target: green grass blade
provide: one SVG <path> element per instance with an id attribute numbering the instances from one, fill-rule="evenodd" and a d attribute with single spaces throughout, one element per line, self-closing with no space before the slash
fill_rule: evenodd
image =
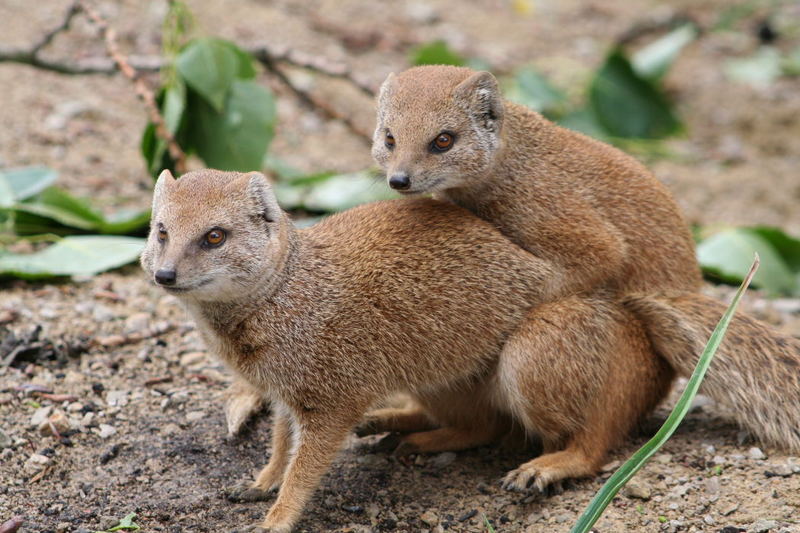
<path id="1" fill-rule="evenodd" d="M 676 405 L 665 422 L 653 438 L 642 447 L 611 476 L 592 500 L 571 531 L 571 533 L 587 533 L 600 517 L 615 495 L 645 463 L 672 435 L 687 413 L 716 351 L 722 340 L 741 298 L 759 265 L 759 259 L 757 254 L 750 270 L 723 316 L 713 332 L 684 391 Z"/>

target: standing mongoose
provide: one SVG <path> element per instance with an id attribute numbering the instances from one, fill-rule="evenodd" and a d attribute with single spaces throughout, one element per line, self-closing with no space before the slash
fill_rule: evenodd
<path id="1" fill-rule="evenodd" d="M 699 293 L 701 278 L 689 229 L 669 192 L 642 164 L 614 147 L 554 124 L 529 108 L 503 100 L 496 80 L 490 73 L 449 66 L 423 66 L 389 76 L 380 89 L 372 155 L 386 172 L 389 185 L 402 193 L 434 193 L 435 197 L 462 206 L 495 225 L 504 235 L 549 264 L 557 277 L 547 301 L 601 299 L 605 304 L 595 307 L 587 306 L 570 317 L 542 316 L 543 321 L 600 323 L 609 309 L 630 309 L 642 323 L 658 354 L 682 375 L 690 375 L 706 340 L 726 306 Z M 746 316 L 734 320 L 705 381 L 705 392 L 732 409 L 738 422 L 765 442 L 796 452 L 800 450 L 800 342 Z M 599 343 L 589 348 L 599 358 L 615 356 Z M 587 359 L 573 348 L 564 351 L 563 356 Z"/>
<path id="2" fill-rule="evenodd" d="M 511 242 L 491 225 L 459 207 L 429 199 L 404 199 L 365 205 L 327 218 L 312 227 L 298 231 L 281 210 L 265 177 L 258 173 L 241 174 L 202 169 L 176 180 L 165 170 L 155 185 L 150 235 L 140 261 L 149 278 L 185 304 L 209 349 L 222 359 L 249 387 L 269 396 L 275 415 L 271 458 L 247 493 L 262 493 L 279 487 L 278 497 L 260 527 L 277 532 L 288 532 L 347 436 L 371 407 L 393 392 L 409 393 L 424 410 L 412 409 L 390 420 L 392 428 L 406 431 L 401 444 L 417 451 L 460 449 L 487 444 L 514 432 L 515 427 L 553 437 L 545 442 L 551 452 L 533 461 L 536 471 L 519 472 L 521 483 L 534 482 L 541 488 L 556 480 L 592 471 L 614 440 L 661 400 L 670 383 L 671 370 L 651 353 L 650 343 L 630 312 L 616 305 L 580 330 L 564 329 L 570 313 L 606 305 L 601 299 L 569 299 L 534 307 L 552 289 L 550 265 Z M 543 348 L 551 343 L 564 349 L 596 341 L 615 347 L 603 360 L 581 362 Z M 597 427 L 593 442 L 580 449 L 569 445 L 569 434 L 586 426 Z M 585 372 L 586 367 L 599 365 L 600 370 Z"/>

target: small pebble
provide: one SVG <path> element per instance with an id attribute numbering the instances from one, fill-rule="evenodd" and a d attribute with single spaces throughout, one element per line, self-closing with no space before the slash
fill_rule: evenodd
<path id="1" fill-rule="evenodd" d="M 420 516 L 420 520 L 427 525 L 431 527 L 435 526 L 439 521 L 438 515 L 432 511 L 428 510 Z"/>
<path id="2" fill-rule="evenodd" d="M 764 453 L 760 448 L 756 447 L 751 447 L 748 451 L 747 453 L 749 458 L 755 460 L 761 460 L 766 458 L 764 457 L 766 457 Z"/>
<path id="3" fill-rule="evenodd" d="M 445 452 L 435 455 L 430 462 L 433 466 L 438 468 L 442 468 L 449 465 L 454 462 L 457 457 L 457 454 L 453 452 Z"/>
<path id="4" fill-rule="evenodd" d="M 107 439 L 117 433 L 117 429 L 113 426 L 106 424 L 99 424 L 99 435 L 101 439 Z"/>
<path id="5" fill-rule="evenodd" d="M 624 487 L 624 494 L 631 498 L 635 498 L 643 500 L 650 500 L 652 492 L 649 485 L 640 481 L 632 480 Z"/>
<path id="6" fill-rule="evenodd" d="M 45 422 L 52 412 L 53 406 L 46 406 L 37 409 L 32 416 L 30 420 L 30 426 L 37 429 Z"/>

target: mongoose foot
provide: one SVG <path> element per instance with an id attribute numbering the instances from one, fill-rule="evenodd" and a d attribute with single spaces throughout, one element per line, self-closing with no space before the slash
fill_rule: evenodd
<path id="1" fill-rule="evenodd" d="M 228 533 L 289 533 L 292 529 L 288 527 L 265 527 L 261 525 L 251 525 L 240 528 L 235 528 Z"/>
<path id="2" fill-rule="evenodd" d="M 383 431 L 379 428 L 376 420 L 366 419 L 356 426 L 353 431 L 355 435 L 359 437 L 363 437 L 376 434 Z"/>
<path id="3" fill-rule="evenodd" d="M 249 482 L 241 482 L 233 486 L 226 488 L 224 491 L 226 497 L 230 502 L 237 503 L 265 501 L 270 499 L 275 490 L 264 490 L 253 487 Z"/>
<path id="4" fill-rule="evenodd" d="M 376 453 L 394 453 L 401 444 L 402 435 L 391 433 L 382 438 L 372 446 L 372 451 Z"/>
<path id="5" fill-rule="evenodd" d="M 402 440 L 394 449 L 392 455 L 399 457 L 404 457 L 412 454 L 419 453 L 419 448 L 414 444 L 404 440 Z"/>
<path id="6" fill-rule="evenodd" d="M 528 490 L 534 488 L 540 493 L 547 497 L 563 493 L 564 488 L 561 480 L 548 483 L 545 476 L 540 475 L 535 468 L 525 468 L 524 464 L 523 466 L 508 473 L 501 482 L 501 486 L 506 490 L 519 492 Z"/>

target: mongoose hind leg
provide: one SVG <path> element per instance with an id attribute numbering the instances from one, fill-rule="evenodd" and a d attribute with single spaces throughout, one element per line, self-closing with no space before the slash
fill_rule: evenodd
<path id="1" fill-rule="evenodd" d="M 666 362 L 656 355 L 638 321 L 613 300 L 600 295 L 596 297 L 575 296 L 538 307 L 531 311 L 523 324 L 507 342 L 501 357 L 498 372 L 499 387 L 514 415 L 528 430 L 539 434 L 544 441 L 545 454 L 522 465 L 507 475 L 504 481 L 505 488 L 522 490 L 532 485 L 541 490 L 563 479 L 590 476 L 598 470 L 610 449 L 620 443 L 641 417 L 651 411 L 667 393 L 674 374 Z"/>
<path id="2" fill-rule="evenodd" d="M 433 453 L 449 451 L 460 451 L 493 443 L 501 436 L 501 432 L 495 427 L 477 427 L 467 428 L 445 427 L 433 430 L 411 433 L 400 438 L 400 442 L 394 452 L 395 455 L 407 455 L 413 453 Z"/>

